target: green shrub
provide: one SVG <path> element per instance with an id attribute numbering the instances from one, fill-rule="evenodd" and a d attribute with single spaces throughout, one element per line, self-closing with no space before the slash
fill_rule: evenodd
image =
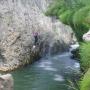
<path id="1" fill-rule="evenodd" d="M 88 32 L 88 27 L 87 27 L 82 24 L 78 24 L 80 25 L 71 25 L 71 27 L 72 27 L 75 34 L 77 38 L 78 42 L 82 42 L 83 41 L 82 37 L 84 36 L 82 35 Z"/>
<path id="2" fill-rule="evenodd" d="M 88 70 L 86 69 L 90 68 L 90 42 L 85 42 L 87 43 L 83 43 L 80 48 L 80 55 L 81 59 L 80 60 L 81 66 L 83 69 L 84 70 Z"/>
<path id="3" fill-rule="evenodd" d="M 74 13 L 73 19 L 73 23 L 76 24 L 83 24 L 85 21 L 85 19 L 90 11 L 90 6 L 87 6 L 83 7 L 79 9 L 78 10 L 78 11 Z"/>
<path id="4" fill-rule="evenodd" d="M 80 90 L 90 90 L 90 69 L 89 69 L 84 76 L 81 82 L 80 86 Z"/>
<path id="5" fill-rule="evenodd" d="M 67 10 L 67 9 L 63 7 L 64 8 L 59 9 L 59 11 L 57 13 L 57 17 L 59 17 L 59 15 L 60 15 Z"/>
<path id="6" fill-rule="evenodd" d="M 81 0 L 84 4 L 89 5 L 90 5 L 90 0 Z"/>
<path id="7" fill-rule="evenodd" d="M 86 26 L 90 28 L 90 10 L 87 15 L 87 17 L 85 17 L 84 24 Z"/>
<path id="8" fill-rule="evenodd" d="M 45 13 L 48 17 L 49 15 L 52 16 L 57 16 L 58 18 L 58 13 L 61 8 L 63 8 L 63 10 L 67 9 L 64 7 L 65 8 L 62 7 L 63 3 L 63 0 L 55 0 L 57 1 L 53 1 L 53 3 L 49 6 L 47 11 Z"/>
<path id="9" fill-rule="evenodd" d="M 69 10 L 68 10 L 64 11 L 64 12 L 60 14 L 59 18 L 63 23 L 71 25 L 69 24 L 72 23 L 72 17 L 73 11 Z"/>

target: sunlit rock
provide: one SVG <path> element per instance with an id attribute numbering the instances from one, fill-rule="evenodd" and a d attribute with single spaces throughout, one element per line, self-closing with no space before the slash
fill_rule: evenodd
<path id="1" fill-rule="evenodd" d="M 83 40 L 88 41 L 90 41 L 90 29 L 88 32 L 83 35 Z"/>

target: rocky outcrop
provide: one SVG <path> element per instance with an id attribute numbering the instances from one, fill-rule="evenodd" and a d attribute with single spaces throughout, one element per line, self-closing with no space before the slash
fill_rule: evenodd
<path id="1" fill-rule="evenodd" d="M 31 63 L 36 60 L 40 57 L 46 54 L 53 54 L 67 50 L 68 46 L 72 41 L 73 40 L 71 35 L 72 31 L 72 29 L 68 26 L 65 25 L 57 20 L 56 19 L 55 17 L 46 17 L 44 14 L 45 11 L 49 4 L 53 0 L 0 0 L 0 45 L 2 60 L 1 59 L 2 63 L 0 65 L 0 70 L 3 71 L 10 71 L 15 69 L 19 67 L 28 63 Z M 39 33 L 38 46 L 33 50 L 34 41 L 33 32 L 37 32 Z"/>
<path id="2" fill-rule="evenodd" d="M 88 41 L 90 41 L 90 29 L 88 32 L 83 35 L 83 40 Z"/>
<path id="3" fill-rule="evenodd" d="M 69 49 L 71 54 L 71 58 L 74 59 L 80 60 L 79 59 L 80 57 L 79 52 L 79 48 L 80 46 L 78 42 L 75 43 L 70 45 L 70 49 Z"/>
<path id="4" fill-rule="evenodd" d="M 14 85 L 14 81 L 13 78 L 11 74 L 8 74 L 4 75 L 0 75 L 0 90 L 13 90 L 14 86 L 13 88 Z"/>

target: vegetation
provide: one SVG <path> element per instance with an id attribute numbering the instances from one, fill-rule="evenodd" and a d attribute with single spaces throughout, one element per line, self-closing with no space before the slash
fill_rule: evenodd
<path id="1" fill-rule="evenodd" d="M 90 18 L 89 20 L 90 16 L 90 1 L 88 0 L 55 0 L 53 4 L 50 5 L 48 11 L 47 9 L 46 15 L 56 16 L 59 20 L 66 24 L 70 25 L 73 29 L 78 39 L 78 41 L 82 41 L 82 38 L 81 38 L 83 34 L 87 32 L 90 26 Z M 89 3 L 86 3 L 87 2 Z"/>
<path id="2" fill-rule="evenodd" d="M 80 48 L 80 52 L 81 60 L 80 60 L 82 68 L 84 69 L 82 70 L 88 70 L 86 69 L 90 68 L 90 42 L 85 42 L 87 43 L 83 43 Z"/>
<path id="3" fill-rule="evenodd" d="M 82 79 L 81 84 L 80 87 L 81 85 L 80 90 L 90 90 L 90 69 L 89 69 L 86 74 L 85 74 L 83 79 Z"/>
<path id="4" fill-rule="evenodd" d="M 81 83 L 80 87 L 81 85 L 80 90 L 90 90 L 90 42 L 85 42 L 84 44 L 83 42 L 80 48 L 80 52 L 81 60 L 80 58 L 81 68 L 85 71 L 83 72 L 87 72 L 84 74 L 83 80 L 82 78 Z"/>
<path id="5" fill-rule="evenodd" d="M 81 44 L 80 48 L 80 52 L 81 60 L 80 58 L 81 67 L 84 72 L 86 72 L 84 75 L 83 80 L 82 78 L 81 83 L 80 87 L 81 85 L 80 90 L 90 90 L 90 42 L 85 42 Z"/>
<path id="6" fill-rule="evenodd" d="M 77 38 L 79 42 L 80 42 L 84 41 L 82 39 L 83 34 L 87 32 L 89 30 L 90 26 L 90 0 L 54 0 L 53 4 L 50 5 L 48 11 L 47 9 L 46 15 L 55 16 L 61 21 L 65 24 L 70 25 L 74 31 Z M 82 69 L 86 72 L 83 79 L 81 80 L 80 85 L 80 90 L 90 90 L 90 68 L 89 70 L 90 66 L 90 42 L 83 42 L 80 47 L 80 55 L 81 57 L 80 61 Z"/>

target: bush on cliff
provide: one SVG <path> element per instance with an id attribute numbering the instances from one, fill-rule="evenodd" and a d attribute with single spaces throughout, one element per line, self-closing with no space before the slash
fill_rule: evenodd
<path id="1" fill-rule="evenodd" d="M 80 63 L 81 61 L 81 66 L 83 69 L 84 70 L 88 70 L 86 69 L 90 68 L 90 42 L 85 42 L 87 43 L 83 43 L 80 48 L 80 58 L 81 56 Z"/>
<path id="2" fill-rule="evenodd" d="M 84 76 L 84 77 L 81 82 L 80 86 L 80 90 L 90 90 L 90 69 L 89 69 Z"/>

